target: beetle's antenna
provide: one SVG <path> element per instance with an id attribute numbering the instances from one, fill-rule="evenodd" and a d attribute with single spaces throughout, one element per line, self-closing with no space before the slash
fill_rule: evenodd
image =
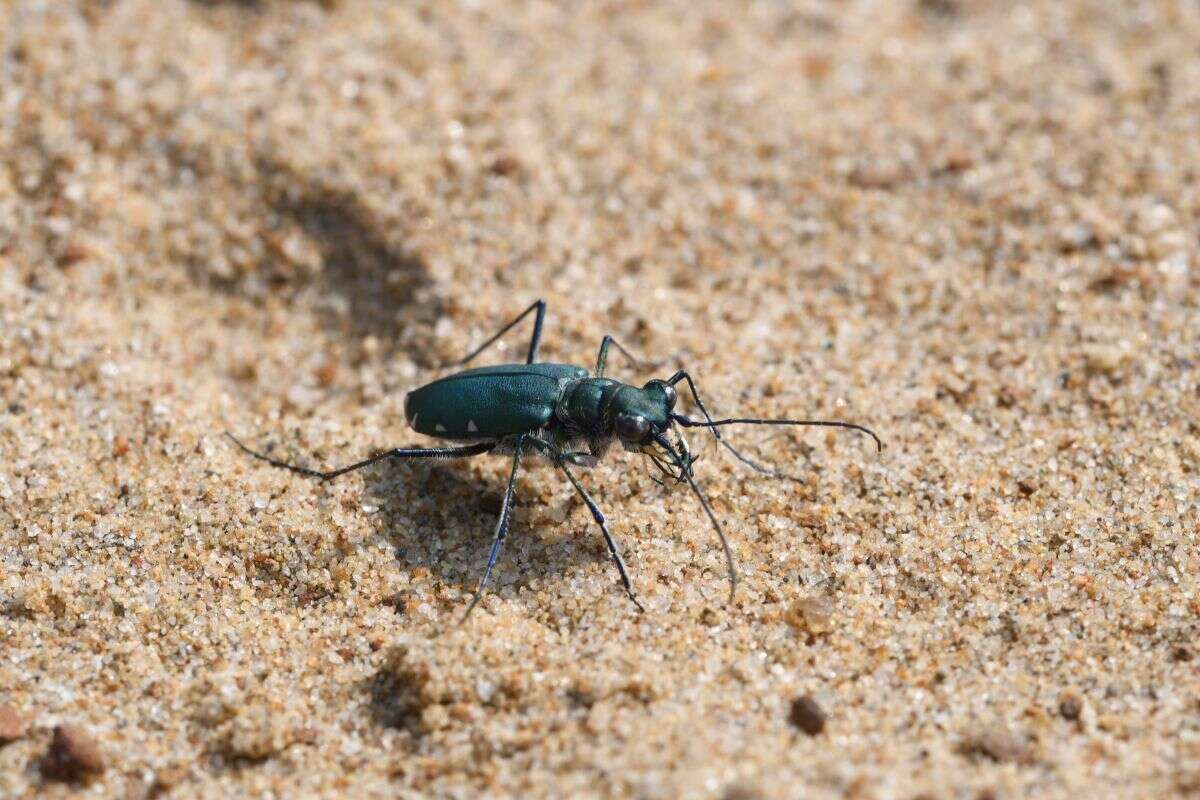
<path id="1" fill-rule="evenodd" d="M 749 418 L 733 418 L 703 421 L 672 413 L 671 417 L 675 422 L 684 427 L 717 428 L 715 427 L 739 424 L 751 424 L 781 426 L 812 426 L 835 427 L 855 430 L 866 434 L 872 438 L 876 444 L 878 451 L 882 451 L 883 445 L 880 439 L 871 429 L 858 424 L 840 421 Z M 722 438 L 722 443 L 731 448 Z"/>
<path id="2" fill-rule="evenodd" d="M 689 485 L 701 504 L 715 531 L 722 547 L 727 565 L 728 578 L 730 586 L 728 602 L 733 603 L 738 580 L 732 549 L 717 518 L 704 494 L 696 483 L 689 470 L 690 463 L 685 463 L 666 438 L 660 434 L 655 433 L 654 440 L 667 451 L 680 469 L 680 475 Z"/>
<path id="3" fill-rule="evenodd" d="M 757 472 L 773 477 L 786 479 L 798 482 L 803 482 L 799 478 L 765 466 L 744 455 L 725 440 L 716 428 L 711 428 L 710 431 L 713 435 L 715 440 L 741 462 Z M 680 369 L 666 382 L 672 386 L 685 379 L 694 400 L 707 421 L 711 422 L 712 418 L 700 397 L 696 386 L 689 373 L 685 369 Z"/>
<path id="4" fill-rule="evenodd" d="M 784 478 L 799 482 L 799 478 L 765 466 L 744 455 L 723 438 L 717 428 L 721 426 L 734 424 L 797 425 L 840 427 L 858 430 L 869 435 L 874 439 L 878 449 L 882 451 L 882 442 L 874 432 L 860 425 L 836 421 L 800 420 L 772 420 L 756 418 L 744 418 L 713 420 L 698 393 L 694 380 L 685 369 L 679 369 L 666 383 L 673 386 L 679 382 L 685 380 L 693 398 L 704 417 L 704 421 L 694 420 L 684 415 L 672 413 L 671 418 L 683 427 L 702 427 L 710 429 L 716 440 L 740 461 L 756 471 L 773 477 Z"/>

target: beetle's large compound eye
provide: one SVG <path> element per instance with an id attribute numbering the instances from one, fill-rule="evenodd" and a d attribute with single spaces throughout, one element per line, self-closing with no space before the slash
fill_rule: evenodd
<path id="1" fill-rule="evenodd" d="M 623 414 L 616 417 L 615 423 L 616 433 L 622 440 L 634 442 L 641 442 L 650 433 L 650 424 L 644 416 Z"/>
<path id="2" fill-rule="evenodd" d="M 653 386 L 660 387 L 665 396 L 668 409 L 673 410 L 677 401 L 677 393 L 675 387 L 659 379 L 654 379 L 647 382 L 643 388 L 648 389 Z"/>

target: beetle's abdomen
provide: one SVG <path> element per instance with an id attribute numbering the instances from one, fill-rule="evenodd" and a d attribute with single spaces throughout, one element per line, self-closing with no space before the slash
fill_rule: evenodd
<path id="1" fill-rule="evenodd" d="M 486 439 L 503 437 L 542 428 L 552 419 L 555 407 L 565 385 L 587 375 L 587 371 L 579 366 L 552 364 L 486 366 L 468 370 L 435 381 L 409 393 L 405 402 L 405 416 L 411 428 L 422 434 L 449 439 Z"/>

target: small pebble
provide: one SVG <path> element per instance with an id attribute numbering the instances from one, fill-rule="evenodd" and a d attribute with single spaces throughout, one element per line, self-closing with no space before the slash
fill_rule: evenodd
<path id="1" fill-rule="evenodd" d="M 491 702 L 495 695 L 497 686 L 492 682 L 481 678 L 476 681 L 475 689 L 477 696 L 482 703 L 486 704 Z"/>
<path id="2" fill-rule="evenodd" d="M 518 174 L 521 170 L 521 162 L 516 158 L 509 155 L 501 155 L 494 159 L 490 168 L 492 173 L 497 175 L 506 177 Z"/>
<path id="3" fill-rule="evenodd" d="M 976 757 L 984 757 L 993 761 L 1022 763 L 1028 760 L 1029 749 L 1025 739 L 1003 725 L 995 725 L 972 733 L 965 738 L 960 747 L 960 751 L 965 755 Z"/>
<path id="4" fill-rule="evenodd" d="M 335 383 L 338 372 L 338 362 L 331 357 L 321 362 L 314 372 L 314 376 L 319 386 L 327 388 Z"/>
<path id="5" fill-rule="evenodd" d="M 1076 721 L 1080 718 L 1083 708 L 1082 699 L 1077 695 L 1073 693 L 1067 693 L 1060 699 L 1059 708 L 1059 712 L 1062 717 L 1069 721 Z"/>
<path id="6" fill-rule="evenodd" d="M 157 797 L 166 793 L 186 780 L 188 773 L 187 769 L 179 765 L 170 765 L 157 770 L 152 773 L 153 777 L 147 797 Z"/>
<path id="7" fill-rule="evenodd" d="M 744 780 L 739 780 L 727 786 L 722 796 L 723 800 L 763 800 L 766 795 L 762 788 L 755 783 Z"/>
<path id="8" fill-rule="evenodd" d="M 1097 237 L 1093 229 L 1085 224 L 1075 224 L 1062 229 L 1059 233 L 1059 248 L 1064 252 L 1076 252 L 1092 246 L 1097 242 Z"/>
<path id="9" fill-rule="evenodd" d="M 823 732 L 826 724 L 827 715 L 812 697 L 805 695 L 792 700 L 789 714 L 790 723 L 810 736 L 816 736 Z"/>
<path id="10" fill-rule="evenodd" d="M 1093 344 L 1084 348 L 1084 356 L 1087 369 L 1093 373 L 1111 375 L 1117 372 L 1124 364 L 1127 358 L 1127 353 L 1121 348 L 1115 345 Z"/>
<path id="11" fill-rule="evenodd" d="M 28 721 L 12 706 L 5 704 L 0 704 L 0 745 L 15 741 L 23 737 L 27 731 Z"/>
<path id="12" fill-rule="evenodd" d="M 822 595 L 811 595 L 799 599 L 789 608 L 788 621 L 794 627 L 804 629 L 813 634 L 828 632 L 833 613 L 833 604 L 828 598 Z"/>
<path id="13" fill-rule="evenodd" d="M 42 774 L 49 779 L 68 781 L 79 781 L 102 773 L 106 767 L 103 755 L 94 738 L 81 727 L 73 725 L 59 725 L 54 730 L 52 743 L 41 765 Z"/>

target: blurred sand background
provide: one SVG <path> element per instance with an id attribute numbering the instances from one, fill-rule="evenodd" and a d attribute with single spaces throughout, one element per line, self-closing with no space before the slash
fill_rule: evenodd
<path id="1" fill-rule="evenodd" d="M 867 0 L 776 2 L 3 2 L 0 20 L 0 707 L 0 796 L 850 798 L 1185 797 L 1200 794 L 1198 314 L 1200 295 L 1200 7 L 1194 2 Z M 762 480 L 705 444 L 697 470 L 734 543 L 744 582 L 727 608 L 721 555 L 693 497 L 655 485 L 640 459 L 618 452 L 583 477 L 613 524 L 648 612 L 639 616 L 620 590 L 600 537 L 566 481 L 544 465 L 521 472 L 512 533 L 489 592 L 466 626 L 455 626 L 482 568 L 508 465 L 505 460 L 385 466 L 323 485 L 251 461 L 220 437 L 226 429 L 310 465 L 340 465 L 385 447 L 426 442 L 404 428 L 402 396 L 540 296 L 550 301 L 544 358 L 588 364 L 608 331 L 669 370 L 686 363 L 718 412 L 835 417 L 873 425 L 888 444 L 880 456 L 860 437 L 816 430 L 738 433 L 749 453 L 799 474 L 800 482 Z M 95 744 L 102 766 L 71 742 L 50 743 L 60 724 Z M 521 359 L 526 332 L 488 354 L 492 362 Z"/>

